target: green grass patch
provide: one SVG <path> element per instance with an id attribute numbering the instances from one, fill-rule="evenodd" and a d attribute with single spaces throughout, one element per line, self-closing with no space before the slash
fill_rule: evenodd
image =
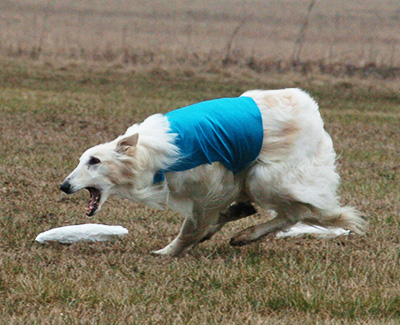
<path id="1" fill-rule="evenodd" d="M 142 205 L 118 199 L 110 199 L 95 219 L 87 219 L 83 213 L 87 199 L 86 192 L 67 197 L 58 190 L 59 184 L 75 165 L 80 154 L 89 147 L 122 134 L 131 125 L 156 112 L 165 112 L 197 101 L 226 96 L 236 96 L 250 88 L 277 88 L 287 86 L 288 76 L 251 80 L 245 78 L 207 73 L 200 75 L 176 71 L 125 72 L 108 69 L 98 70 L 82 67 L 58 70 L 47 66 L 41 68 L 9 62 L 0 66 L 0 134 L 0 323 L 241 323 L 398 322 L 400 318 L 399 220 L 400 202 L 398 147 L 400 149 L 398 95 L 389 89 L 330 81 L 323 84 L 307 79 L 302 86 L 318 100 L 328 130 L 341 157 L 338 162 L 338 169 L 343 179 L 340 191 L 344 202 L 358 207 L 370 219 L 370 229 L 365 237 L 353 236 L 322 241 L 311 237 L 262 241 L 242 248 L 231 248 L 228 242 L 233 233 L 268 216 L 264 214 L 228 225 L 214 238 L 182 257 L 175 259 L 150 256 L 149 251 L 163 247 L 178 233 L 181 221 L 178 215 L 169 211 L 156 211 Z M 33 242 L 37 234 L 52 227 L 90 222 L 124 225 L 130 232 L 128 236 L 117 242 L 67 245 L 52 244 L 43 246 Z"/>

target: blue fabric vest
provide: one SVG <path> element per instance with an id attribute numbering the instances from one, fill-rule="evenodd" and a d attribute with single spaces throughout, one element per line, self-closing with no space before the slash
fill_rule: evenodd
<path id="1" fill-rule="evenodd" d="M 263 139 L 263 128 L 260 110 L 252 98 L 246 97 L 224 98 L 202 102 L 172 111 L 165 115 L 170 123 L 170 132 L 177 134 L 175 144 L 179 149 L 180 154 L 177 162 L 166 169 L 158 172 L 154 178 L 154 184 L 163 181 L 165 172 L 176 172 L 188 170 L 204 164 L 211 164 L 218 161 L 234 173 L 238 173 L 250 165 L 258 156 L 261 150 Z"/>

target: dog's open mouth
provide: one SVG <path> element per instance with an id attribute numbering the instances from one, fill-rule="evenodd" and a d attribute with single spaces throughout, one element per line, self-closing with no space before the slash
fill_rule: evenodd
<path id="1" fill-rule="evenodd" d="M 97 188 L 91 187 L 89 187 L 85 188 L 89 191 L 90 195 L 90 200 L 86 211 L 86 215 L 89 216 L 93 216 L 98 208 L 99 203 L 101 198 L 101 192 Z"/>

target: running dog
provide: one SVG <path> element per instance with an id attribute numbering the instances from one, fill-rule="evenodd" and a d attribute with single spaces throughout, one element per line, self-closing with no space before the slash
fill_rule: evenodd
<path id="1" fill-rule="evenodd" d="M 60 189 L 69 195 L 85 188 L 90 192 L 90 201 L 87 208 L 88 217 L 96 214 L 110 195 L 115 195 L 135 201 L 140 201 L 156 208 L 168 207 L 182 214 L 185 218 L 178 236 L 167 246 L 152 253 L 175 256 L 205 240 L 209 239 L 227 223 L 256 213 L 255 205 L 276 212 L 276 217 L 266 222 L 253 226 L 238 233 L 230 240 L 230 245 L 243 245 L 257 240 L 271 233 L 287 229 L 299 221 L 327 227 L 343 227 L 360 234 L 365 233 L 366 221 L 356 209 L 350 206 L 340 207 L 337 193 L 339 178 L 335 166 L 335 153 L 331 138 L 325 130 L 316 102 L 306 93 L 299 89 L 283 89 L 279 90 L 251 90 L 236 98 L 224 98 L 203 102 L 172 111 L 164 115 L 156 114 L 128 128 L 125 134 L 110 142 L 88 149 L 81 157 L 78 166 L 61 184 Z"/>

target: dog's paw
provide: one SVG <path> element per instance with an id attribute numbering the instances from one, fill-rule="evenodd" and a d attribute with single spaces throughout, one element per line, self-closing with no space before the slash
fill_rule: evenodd
<path id="1" fill-rule="evenodd" d="M 246 231 L 242 231 L 233 236 L 230 240 L 229 243 L 231 246 L 243 246 L 252 242 L 253 241 L 250 237 L 249 239 L 249 235 Z"/>
<path id="2" fill-rule="evenodd" d="M 153 251 L 151 251 L 151 254 L 155 255 L 168 256 L 176 256 L 176 254 L 174 248 L 170 245 L 168 245 L 162 249 Z"/>
<path id="3" fill-rule="evenodd" d="M 233 246 L 243 246 L 249 243 L 247 242 L 239 239 L 233 238 L 231 238 L 229 242 L 230 245 Z"/>
<path id="4" fill-rule="evenodd" d="M 158 250 L 151 251 L 151 254 L 156 255 L 169 255 L 167 251 L 164 249 L 166 248 Z"/>

